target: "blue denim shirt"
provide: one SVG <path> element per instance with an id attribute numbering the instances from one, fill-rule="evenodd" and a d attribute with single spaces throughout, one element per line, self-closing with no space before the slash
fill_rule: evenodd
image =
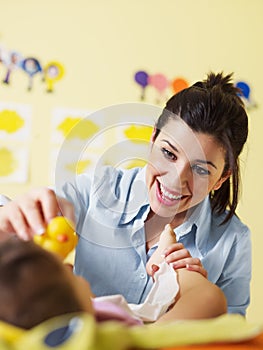
<path id="1" fill-rule="evenodd" d="M 91 179 L 87 174 L 78 175 L 73 183 L 67 183 L 63 188 L 64 196 L 74 204 L 79 242 L 76 249 L 75 268 L 75 273 L 83 276 L 90 282 L 93 292 L 98 296 L 117 294 L 122 294 L 129 303 L 139 303 L 143 302 L 153 284 L 152 279 L 148 277 L 145 268 L 146 263 L 156 247 L 152 248 L 146 253 L 145 241 L 144 222 L 150 210 L 145 180 L 145 168 L 136 168 L 129 170 L 122 170 L 110 167 L 104 167 L 97 173 L 95 178 Z M 251 259 L 251 242 L 249 229 L 235 215 L 228 223 L 219 226 L 225 216 L 212 214 L 208 196 L 203 202 L 199 204 L 188 220 L 175 229 L 178 242 L 182 242 L 192 255 L 201 259 L 203 265 L 208 272 L 208 279 L 219 286 L 224 292 L 228 302 L 228 311 L 245 315 L 250 299 Z"/>

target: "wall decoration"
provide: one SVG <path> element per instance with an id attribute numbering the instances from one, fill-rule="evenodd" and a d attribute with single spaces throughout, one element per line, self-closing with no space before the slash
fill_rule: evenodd
<path id="1" fill-rule="evenodd" d="M 239 90 L 240 88 L 240 92 L 239 96 L 243 99 L 245 105 L 248 110 L 259 107 L 258 106 L 257 104 L 251 97 L 251 89 L 248 83 L 247 83 L 243 81 L 237 81 L 235 85 Z"/>
<path id="2" fill-rule="evenodd" d="M 20 53 L 13 51 L 12 51 L 8 54 L 4 54 L 2 57 L 2 62 L 6 67 L 6 72 L 3 81 L 4 84 L 9 84 L 10 82 L 10 77 L 12 72 L 16 69 L 21 67 L 22 56 Z"/>
<path id="3" fill-rule="evenodd" d="M 23 147 L 20 146 L 18 147 L 0 144 L 0 183 L 23 183 L 27 181 L 28 177 L 29 154 L 28 150 L 25 146 Z"/>
<path id="4" fill-rule="evenodd" d="M 61 152 L 61 148 L 53 145 L 50 156 L 50 182 L 55 185 L 56 176 L 59 176 L 61 183 L 65 183 L 66 181 L 71 179 L 74 174 L 80 174 L 86 172 L 90 173 L 90 174 L 94 172 L 96 164 L 98 157 L 94 152 L 85 152 L 80 153 L 78 148 L 76 147 L 71 148 L 69 147 L 65 157 L 60 157 L 59 156 L 60 152 Z M 58 156 L 59 157 L 59 163 L 58 160 Z"/>
<path id="5" fill-rule="evenodd" d="M 20 141 L 27 142 L 30 138 L 31 132 L 32 110 L 31 106 L 22 104 L 0 102 L 0 138 L 2 142 L 16 141 L 16 142 Z"/>
<path id="6" fill-rule="evenodd" d="M 168 89 L 171 89 L 174 94 L 180 91 L 189 86 L 188 82 L 185 78 L 181 77 L 177 77 L 171 80 L 167 78 L 164 74 L 160 73 L 150 74 L 145 71 L 140 70 L 135 73 L 134 78 L 135 82 L 141 87 L 141 91 L 140 100 L 143 101 L 145 100 L 146 92 L 146 88 L 152 86 L 156 90 L 157 94 L 156 101 L 154 102 L 158 105 L 168 98 L 165 94 Z"/>
<path id="7" fill-rule="evenodd" d="M 158 105 L 167 100 L 167 98 L 164 93 L 168 90 L 171 94 L 175 94 L 190 86 L 190 85 L 187 79 L 181 76 L 176 77 L 170 80 L 163 74 L 161 73 L 150 74 L 143 70 L 138 70 L 134 75 L 134 79 L 137 84 L 141 86 L 141 91 L 140 100 L 145 102 L 146 96 L 146 88 L 153 87 L 157 92 L 157 97 L 154 102 Z M 250 110 L 258 107 L 257 103 L 251 98 L 251 89 L 248 83 L 244 81 L 236 81 L 235 86 L 241 90 L 239 95 L 243 100 L 247 109 Z"/>
<path id="8" fill-rule="evenodd" d="M 107 145 L 105 133 L 100 134 L 100 130 L 102 130 L 105 124 L 103 116 L 98 117 L 87 110 L 60 108 L 55 108 L 52 113 L 52 119 L 51 144 L 52 148 L 50 174 L 51 181 L 53 182 L 55 178 L 55 169 L 59 169 L 59 176 L 65 180 L 74 174 L 89 171 L 87 172 L 92 172 L 98 158 L 98 153 Z M 57 163 L 57 159 L 61 148 L 65 149 L 66 157 L 60 157 L 59 166 Z"/>
<path id="9" fill-rule="evenodd" d="M 188 87 L 189 85 L 188 81 L 184 78 L 178 77 L 173 80 L 172 79 L 171 85 L 173 93 L 175 94 Z"/>
<path id="10" fill-rule="evenodd" d="M 107 165 L 111 165 L 115 167 L 128 168 L 145 164 L 148 157 L 151 137 L 155 120 L 161 112 L 161 108 L 152 105 L 141 103 L 126 103 L 118 105 L 113 105 L 94 112 L 83 116 L 83 112 L 58 108 L 53 113 L 53 124 L 52 129 L 53 136 L 51 139 L 52 145 L 51 174 L 52 183 L 55 182 L 58 187 L 67 180 L 74 181 L 74 176 L 79 173 L 85 172 L 92 173 L 99 170 L 101 166 Z"/>
<path id="11" fill-rule="evenodd" d="M 29 78 L 28 87 L 28 91 L 32 90 L 33 84 L 33 77 L 38 73 L 42 72 L 42 68 L 40 63 L 38 59 L 32 57 L 28 57 L 23 60 L 21 64 L 22 69 L 25 71 Z"/>
<path id="12" fill-rule="evenodd" d="M 68 137 L 68 139 L 73 139 L 77 138 L 83 140 L 85 140 L 91 137 L 97 132 L 99 131 L 99 125 L 92 120 L 89 119 L 81 120 L 84 119 L 79 117 L 74 117 L 70 115 L 69 115 L 57 126 L 57 130 L 62 133 L 64 137 Z M 82 120 L 82 127 L 78 129 L 77 124 Z"/>
<path id="13" fill-rule="evenodd" d="M 135 167 L 143 166 L 146 164 L 150 147 L 150 142 L 153 130 L 154 121 L 152 117 L 145 117 L 141 119 L 144 120 L 144 123 L 138 121 L 138 123 L 134 117 L 134 121 L 130 121 L 124 124 L 116 125 L 115 128 L 115 141 L 104 154 L 102 159 L 102 163 L 125 169 L 129 169 Z"/>
<path id="14" fill-rule="evenodd" d="M 135 143 L 139 143 L 150 142 L 151 136 L 153 131 L 153 127 L 152 126 L 138 125 L 129 125 L 131 126 L 124 127 L 123 130 L 124 137 L 128 139 L 132 142 Z"/>
<path id="15" fill-rule="evenodd" d="M 129 104 L 118 105 L 108 108 L 107 112 L 109 121 L 113 115 L 114 119 L 112 117 L 112 136 L 107 149 L 103 154 L 100 159 L 101 164 L 111 165 L 115 167 L 126 169 L 138 166 L 142 166 L 146 164 L 148 158 L 150 147 L 150 142 L 155 122 L 161 113 L 161 108 L 155 105 L 143 103 L 133 103 Z"/>
<path id="16" fill-rule="evenodd" d="M 27 181 L 28 177 L 29 155 L 29 151 L 31 131 L 31 127 L 32 111 L 31 106 L 21 104 L 0 102 L 0 177 L 0 183 L 23 183 Z"/>
<path id="17" fill-rule="evenodd" d="M 47 86 L 47 92 L 53 92 L 54 88 L 54 84 L 58 81 L 62 79 L 64 75 L 64 68 L 62 64 L 58 62 L 52 61 L 54 62 L 49 62 L 44 68 L 44 81 L 46 82 Z"/>
<path id="18" fill-rule="evenodd" d="M 137 73 L 136 71 L 134 78 L 137 84 L 138 83 L 141 87 L 141 94 L 140 98 L 143 102 L 145 98 L 145 88 L 147 87 L 148 83 L 148 74 L 144 71 L 138 71 Z"/>
<path id="19" fill-rule="evenodd" d="M 76 109 L 64 108 L 60 108 L 58 107 L 53 109 L 52 113 L 51 126 L 52 129 L 51 134 L 51 142 L 54 144 L 61 144 L 67 139 L 68 142 L 72 141 L 76 143 L 85 141 L 91 137 L 103 127 L 103 118 L 93 118 L 93 113 L 89 110 Z M 80 127 L 77 126 L 80 125 Z"/>
<path id="20" fill-rule="evenodd" d="M 65 74 L 65 69 L 62 63 L 55 61 L 50 61 L 43 64 L 43 62 L 35 57 L 25 57 L 20 53 L 19 53 L 14 50 L 9 50 L 0 45 L 0 63 L 6 67 L 2 81 L 2 83 L 7 85 L 11 85 L 11 81 L 10 76 L 13 75 L 15 70 L 20 69 L 27 75 L 28 79 L 27 90 L 30 91 L 33 89 L 33 78 L 36 74 L 41 73 L 43 74 L 43 79 L 40 81 L 46 83 L 46 92 L 54 92 L 54 84 L 61 80 Z M 13 87 L 15 83 L 12 82 Z"/>
<path id="21" fill-rule="evenodd" d="M 164 94 L 170 83 L 169 82 L 169 81 L 164 74 L 158 73 L 156 74 L 150 75 L 148 78 L 148 83 L 155 88 L 157 92 L 157 96 L 156 103 L 159 104 L 163 98 L 165 98 Z"/>

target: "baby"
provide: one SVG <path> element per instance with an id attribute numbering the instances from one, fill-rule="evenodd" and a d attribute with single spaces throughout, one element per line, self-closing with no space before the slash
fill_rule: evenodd
<path id="1" fill-rule="evenodd" d="M 86 312 L 93 315 L 98 321 L 117 320 L 129 325 L 142 324 L 137 318 L 111 302 L 107 301 L 105 302 L 93 297 L 89 284 L 84 278 L 72 274 L 72 270 L 66 266 L 58 256 L 45 250 L 31 241 L 22 241 L 16 237 L 12 236 L 0 244 L 0 298 L 1 302 L 0 313 L 0 320 L 22 328 L 29 329 L 38 324 L 52 317 L 69 313 L 78 312 Z M 162 248 L 164 243 L 162 243 L 151 258 L 150 263 L 158 265 L 160 261 L 159 252 Z M 168 232 L 162 235 L 162 241 Z"/>
<path id="2" fill-rule="evenodd" d="M 116 320 L 129 325 L 140 325 L 144 323 L 126 310 L 108 301 L 101 302 L 92 295 L 88 282 L 81 277 L 73 274 L 71 269 L 66 266 L 58 256 L 45 250 L 32 241 L 22 241 L 15 236 L 11 236 L 0 243 L 0 320 L 25 329 L 29 329 L 40 323 L 53 317 L 65 314 L 79 312 L 85 312 L 93 315 L 97 321 Z M 226 312 L 226 301 L 221 291 L 199 273 L 180 269 L 175 272 L 180 290 L 168 311 L 159 318 L 156 322 L 164 322 L 172 320 L 210 318 L 218 316 Z M 149 274 L 154 277 L 154 273 L 164 260 L 162 254 L 164 249 L 176 241 L 176 236 L 168 224 L 161 236 L 158 247 L 148 262 L 146 268 Z M 155 290 L 163 284 L 154 283 Z"/>
<path id="3" fill-rule="evenodd" d="M 0 319 L 16 326 L 28 329 L 49 318 L 66 313 L 77 312 L 83 312 L 93 313 L 91 300 L 87 295 L 91 294 L 88 283 L 83 279 L 73 275 L 57 256 L 46 251 L 31 241 L 27 242 L 22 241 L 15 237 L 12 237 L 1 243 L 0 248 L 0 298 L 1 302 L 0 313 Z"/>
<path id="4" fill-rule="evenodd" d="M 98 321 L 104 321 L 110 319 L 117 320 L 129 325 L 138 324 L 142 323 L 133 318 L 123 310 L 110 303 L 93 303 L 92 298 L 93 297 L 88 282 L 83 278 L 72 274 L 71 269 L 66 266 L 58 256 L 45 250 L 32 241 L 24 242 L 14 236 L 6 240 L 0 244 L 0 299 L 1 303 L 0 312 L 0 320 L 25 329 L 29 329 L 42 322 L 50 318 L 68 313 L 81 312 L 85 312 L 94 315 Z"/>

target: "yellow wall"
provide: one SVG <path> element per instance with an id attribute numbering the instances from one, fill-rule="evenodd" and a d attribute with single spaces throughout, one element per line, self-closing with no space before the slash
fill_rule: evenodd
<path id="1" fill-rule="evenodd" d="M 40 83 L 35 85 L 33 91 L 27 93 L 25 77 L 18 74 L 12 76 L 11 86 L 0 85 L 0 101 L 30 104 L 33 109 L 33 124 L 29 179 L 28 183 L 21 185 L 10 184 L 0 185 L 0 193 L 5 193 L 10 196 L 21 193 L 32 186 L 49 184 L 50 121 L 52 108 L 59 107 L 94 110 L 118 103 L 138 101 L 140 90 L 133 80 L 133 75 L 137 70 L 144 69 L 152 74 L 160 72 L 171 78 L 182 75 L 191 82 L 204 77 L 209 70 L 235 72 L 235 79 L 247 81 L 251 86 L 253 99 L 260 104 L 258 108 L 250 111 L 250 139 L 244 155 L 243 199 L 239 207 L 240 216 L 251 227 L 253 235 L 253 269 L 252 300 L 248 315 L 249 319 L 263 321 L 262 310 L 263 277 L 261 265 L 261 247 L 263 243 L 260 220 L 261 214 L 261 199 L 263 195 L 261 180 L 263 138 L 261 134 L 263 123 L 261 102 L 263 97 L 262 76 L 261 70 L 263 59 L 262 37 L 263 33 L 263 0 L 132 0 L 45 0 L 0 0 L 0 43 L 8 48 L 16 50 L 27 56 L 33 55 L 43 61 L 58 60 L 64 64 L 66 71 L 65 78 L 55 86 L 55 92 L 50 94 L 44 93 L 44 86 Z M 4 67 L 0 64 L 0 75 Z"/>

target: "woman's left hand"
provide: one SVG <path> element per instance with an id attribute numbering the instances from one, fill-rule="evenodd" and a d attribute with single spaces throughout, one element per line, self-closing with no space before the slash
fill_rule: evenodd
<path id="1" fill-rule="evenodd" d="M 163 254 L 164 254 L 165 261 L 170 264 L 172 265 L 175 270 L 183 268 L 186 268 L 187 270 L 194 271 L 200 273 L 201 273 L 206 279 L 208 274 L 206 270 L 203 266 L 200 259 L 198 258 L 193 258 L 190 253 L 184 246 L 182 243 L 175 243 L 166 248 L 165 250 Z"/>

